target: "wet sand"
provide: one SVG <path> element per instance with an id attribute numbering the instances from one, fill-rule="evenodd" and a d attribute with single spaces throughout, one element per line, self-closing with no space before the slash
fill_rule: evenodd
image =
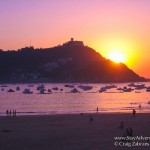
<path id="1" fill-rule="evenodd" d="M 89 123 L 89 114 L 62 115 L 44 116 L 20 116 L 14 117 L 6 116 L 0 117 L 0 150 L 107 150 L 126 149 L 130 149 L 141 150 L 150 149 L 150 146 L 134 146 L 131 148 L 127 146 L 114 146 L 114 142 L 121 142 L 113 139 L 116 136 L 121 136 L 126 132 L 126 128 L 132 127 L 133 131 L 133 136 L 143 136 L 150 137 L 150 114 L 137 114 L 136 118 L 129 114 L 102 114 L 96 113 L 98 114 L 91 114 L 93 118 L 93 123 Z M 124 128 L 122 129 L 119 128 L 121 120 L 124 122 Z M 146 142 L 150 144 L 150 141 L 141 141 Z"/>

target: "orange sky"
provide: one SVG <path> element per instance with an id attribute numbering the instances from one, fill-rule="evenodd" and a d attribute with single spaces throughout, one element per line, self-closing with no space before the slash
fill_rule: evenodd
<path id="1" fill-rule="evenodd" d="M 42 0 L 0 0 L 0 16 L 1 20 L 0 37 L 0 49 L 7 50 L 18 49 L 25 46 L 28 46 L 31 40 L 32 45 L 37 48 L 42 47 L 49 47 L 64 43 L 73 37 L 77 40 L 82 40 L 87 45 L 93 48 L 99 52 L 105 57 L 108 58 L 109 54 L 113 51 L 119 51 L 125 55 L 126 59 L 125 63 L 132 69 L 137 73 L 142 76 L 150 78 L 150 67 L 149 62 L 150 42 L 149 43 L 150 36 L 150 0 Z"/>

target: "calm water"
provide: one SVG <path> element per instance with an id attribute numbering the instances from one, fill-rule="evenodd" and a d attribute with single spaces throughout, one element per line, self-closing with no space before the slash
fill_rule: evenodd
<path id="1" fill-rule="evenodd" d="M 146 89 L 139 90 L 135 90 L 131 92 L 125 92 L 121 93 L 115 88 L 107 90 L 107 92 L 99 93 L 98 90 L 102 87 L 106 86 L 106 84 L 87 84 L 93 87 L 92 90 L 85 91 L 77 87 L 81 84 L 69 84 L 74 86 L 82 93 L 72 93 L 70 92 L 72 88 L 65 87 L 65 84 L 44 84 L 46 89 L 51 89 L 57 86 L 59 90 L 52 90 L 52 94 L 38 94 L 37 87 L 40 84 L 35 84 L 30 87 L 29 88 L 29 84 L 7 84 L 7 87 L 0 87 L 0 115 L 5 115 L 7 109 L 10 110 L 17 110 L 18 115 L 26 115 L 49 114 L 56 114 L 79 113 L 89 113 L 96 112 L 96 108 L 99 107 L 99 112 L 103 113 L 112 112 L 131 112 L 134 107 L 139 113 L 150 112 L 150 104 L 147 103 L 150 101 L 150 92 L 146 92 Z M 24 94 L 22 93 L 25 88 L 27 88 L 34 92 L 32 94 Z M 126 86 L 129 84 L 115 84 L 117 88 Z M 16 86 L 20 87 L 20 91 L 16 91 Z M 12 89 L 16 92 L 8 92 L 9 89 Z M 150 86 L 150 83 L 145 83 L 146 86 Z M 142 107 L 140 111 L 139 106 L 140 103 Z M 61 88 L 64 91 L 60 91 Z M 4 91 L 1 90 L 4 89 Z"/>

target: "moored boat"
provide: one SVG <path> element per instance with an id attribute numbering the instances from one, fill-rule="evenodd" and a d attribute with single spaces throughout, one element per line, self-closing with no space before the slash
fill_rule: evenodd
<path id="1" fill-rule="evenodd" d="M 24 89 L 23 93 L 26 94 L 32 94 L 34 92 L 30 91 L 30 89 Z"/>

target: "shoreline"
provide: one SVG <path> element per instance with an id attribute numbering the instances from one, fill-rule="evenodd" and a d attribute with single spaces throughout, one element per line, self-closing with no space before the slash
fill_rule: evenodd
<path id="1" fill-rule="evenodd" d="M 95 112 L 95 113 L 93 112 L 89 113 L 91 112 L 83 113 L 85 112 L 77 113 L 42 113 L 30 112 L 32 113 L 28 112 L 22 112 L 24 113 L 20 112 L 17 112 L 16 117 L 20 117 L 24 116 L 23 117 L 31 116 L 35 117 L 33 116 L 57 116 L 61 115 L 59 116 L 66 115 L 118 115 L 123 114 L 121 115 L 125 114 L 132 115 L 132 109 L 131 112 Z M 4 113 L 0 115 L 0 119 L 2 117 L 13 117 L 13 113 L 12 115 L 8 115 L 5 113 Z M 137 115 L 142 114 L 150 114 L 150 112 L 138 112 L 140 111 L 136 112 Z"/>

